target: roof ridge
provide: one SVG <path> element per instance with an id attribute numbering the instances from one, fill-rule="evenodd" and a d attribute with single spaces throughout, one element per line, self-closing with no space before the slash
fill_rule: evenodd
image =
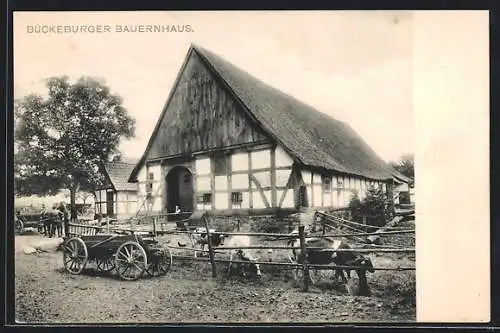
<path id="1" fill-rule="evenodd" d="M 223 80 L 263 127 L 268 132 L 280 142 L 288 150 L 293 151 L 298 159 L 304 161 L 304 157 L 312 163 L 303 163 L 317 166 L 322 164 L 340 172 L 350 172 L 363 176 L 378 174 L 377 178 L 384 174 L 383 179 L 389 179 L 391 175 L 387 164 L 363 139 L 349 124 L 321 111 L 317 108 L 265 82 L 217 54 L 198 45 L 193 44 L 192 48 L 207 61 L 219 77 Z M 292 122 L 294 126 L 301 126 L 302 142 L 293 138 L 282 141 L 279 134 L 290 128 Z M 317 151 L 317 156 L 312 156 L 307 152 L 297 155 L 296 150 L 297 145 L 305 142 Z M 354 149 L 350 157 L 346 157 L 350 149 Z M 322 144 L 325 149 L 318 149 L 317 144 Z M 276 120 L 285 124 L 276 124 Z"/>
<path id="2" fill-rule="evenodd" d="M 217 58 L 222 61 L 229 65 L 234 69 L 243 73 L 247 75 L 258 83 L 265 86 L 265 87 L 274 91 L 286 98 L 291 100 L 296 103 L 302 104 L 303 106 L 308 108 L 322 116 L 324 116 L 330 119 L 340 123 L 347 124 L 347 123 L 319 110 L 319 109 L 288 93 L 280 89 L 265 82 L 261 79 L 252 74 L 219 55 L 196 44 L 191 44 L 193 49 L 199 52 L 203 53 L 207 53 L 211 56 Z M 217 70 L 217 68 L 214 69 Z"/>

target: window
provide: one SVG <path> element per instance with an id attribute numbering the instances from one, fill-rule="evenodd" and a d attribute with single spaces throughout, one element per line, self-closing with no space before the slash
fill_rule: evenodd
<path id="1" fill-rule="evenodd" d="M 202 193 L 197 196 L 197 203 L 199 204 L 210 205 L 212 202 L 212 193 Z"/>
<path id="2" fill-rule="evenodd" d="M 185 184 L 189 184 L 191 179 L 191 178 L 189 174 L 185 174 L 184 176 L 184 180 L 183 180 Z"/>
<path id="3" fill-rule="evenodd" d="M 232 192 L 231 195 L 231 202 L 234 204 L 241 205 L 241 204 L 243 201 L 243 193 L 241 192 Z"/>
<path id="4" fill-rule="evenodd" d="M 325 192 L 330 193 L 332 188 L 331 179 L 332 178 L 324 177 L 322 178 L 322 182 L 323 192 Z"/>
<path id="5" fill-rule="evenodd" d="M 225 156 L 218 156 L 213 158 L 214 162 L 214 173 L 216 176 L 219 175 L 227 175 L 229 172 L 228 158 L 224 155 Z"/>
<path id="6" fill-rule="evenodd" d="M 148 179 L 150 180 L 154 180 L 154 173 L 152 172 L 151 171 L 148 175 Z"/>

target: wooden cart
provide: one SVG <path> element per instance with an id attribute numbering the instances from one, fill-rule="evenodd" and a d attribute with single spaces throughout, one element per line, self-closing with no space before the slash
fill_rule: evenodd
<path id="1" fill-rule="evenodd" d="M 103 272 L 110 272 L 115 270 L 122 279 L 131 281 L 139 279 L 145 272 L 152 276 L 160 276 L 167 273 L 172 264 L 172 256 L 168 246 L 159 243 L 154 239 L 146 239 L 136 235 L 89 235 L 69 238 L 63 244 L 63 259 L 65 270 L 72 274 L 80 274 L 85 268 L 89 262 L 95 262 L 97 269 Z"/>

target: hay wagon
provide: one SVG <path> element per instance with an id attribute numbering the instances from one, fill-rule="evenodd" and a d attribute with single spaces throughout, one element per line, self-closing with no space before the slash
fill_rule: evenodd
<path id="1" fill-rule="evenodd" d="M 71 274 L 80 274 L 86 267 L 89 262 L 94 262 L 98 271 L 105 272 L 110 272 L 115 270 L 122 279 L 131 281 L 139 279 L 145 272 L 151 276 L 160 276 L 167 273 L 172 264 L 172 256 L 168 246 L 161 244 L 155 239 L 147 239 L 135 234 L 129 235 L 109 235 L 98 234 L 72 237 L 66 240 L 63 244 L 63 259 L 65 270 Z"/>

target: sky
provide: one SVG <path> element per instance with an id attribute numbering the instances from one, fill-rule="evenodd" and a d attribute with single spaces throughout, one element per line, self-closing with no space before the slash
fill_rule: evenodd
<path id="1" fill-rule="evenodd" d="M 258 78 L 333 117 L 346 122 L 384 159 L 394 161 L 404 154 L 414 152 L 414 116 L 412 108 L 412 68 L 413 16 L 411 12 L 397 11 L 349 11 L 309 12 L 125 12 L 118 13 L 104 12 L 16 12 L 14 18 L 14 96 L 19 98 L 27 94 L 44 92 L 44 79 L 53 76 L 68 75 L 73 79 L 83 76 L 102 77 L 113 92 L 123 97 L 124 105 L 136 120 L 136 138 L 122 142 L 119 147 L 125 156 L 138 157 L 142 155 L 191 43 L 197 44 L 217 54 Z M 109 26 L 111 31 L 88 33 L 37 32 L 38 28 L 49 25 L 94 26 Z M 129 28 L 138 25 L 184 26 L 184 32 L 123 32 L 125 25 Z"/>

